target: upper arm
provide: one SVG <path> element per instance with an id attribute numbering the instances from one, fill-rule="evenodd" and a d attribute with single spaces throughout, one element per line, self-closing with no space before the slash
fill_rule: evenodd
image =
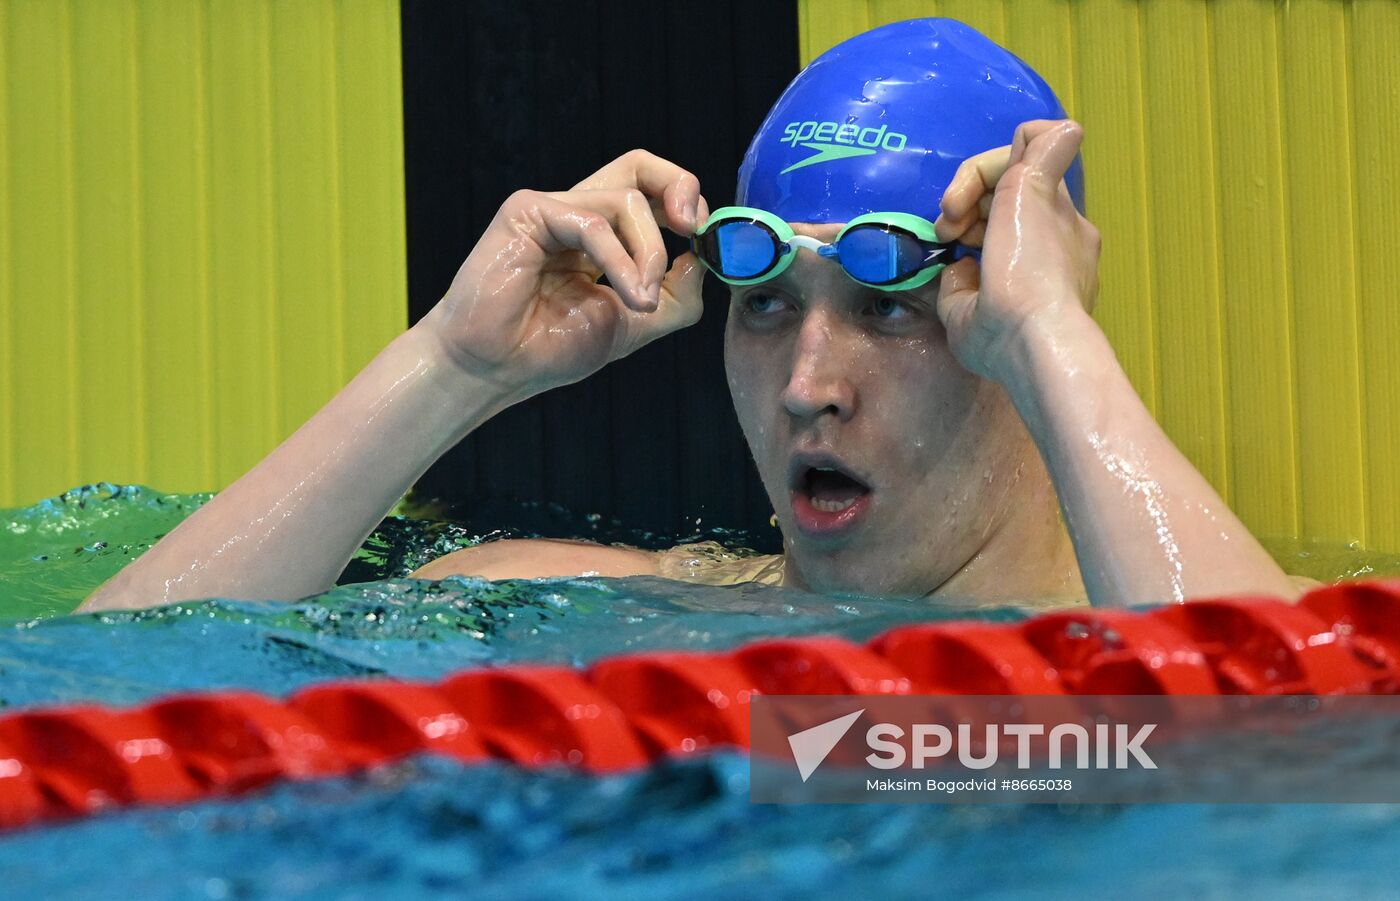
<path id="1" fill-rule="evenodd" d="M 658 575 L 656 553 L 637 549 L 599 545 L 587 542 L 552 539 L 506 539 L 462 549 L 438 558 L 412 573 L 412 577 L 435 580 L 455 575 L 467 575 L 493 579 L 564 577 L 587 575 L 615 577 L 638 575 Z"/>

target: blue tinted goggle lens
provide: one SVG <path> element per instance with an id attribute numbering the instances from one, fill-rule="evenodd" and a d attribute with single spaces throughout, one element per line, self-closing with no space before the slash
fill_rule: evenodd
<path id="1" fill-rule="evenodd" d="M 837 247 L 841 264 L 851 276 L 860 281 L 876 285 L 893 283 L 909 277 L 921 269 L 929 256 L 924 243 L 911 234 L 876 225 L 854 227 L 843 235 Z"/>
<path id="2" fill-rule="evenodd" d="M 714 251 L 718 258 L 710 260 L 722 274 L 735 279 L 749 279 L 757 277 L 773 267 L 779 256 L 779 240 L 772 232 L 761 224 L 745 221 L 734 221 L 721 224 L 712 230 Z"/>

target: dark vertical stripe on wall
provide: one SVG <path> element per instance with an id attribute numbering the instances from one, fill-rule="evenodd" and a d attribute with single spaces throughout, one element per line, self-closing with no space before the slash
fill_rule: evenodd
<path id="1" fill-rule="evenodd" d="M 439 152 L 449 157 L 448 164 L 468 166 L 472 201 L 468 211 L 473 236 L 479 233 L 511 190 L 539 183 L 537 138 L 549 125 L 550 114 L 557 108 L 555 99 L 537 93 L 537 66 L 522 66 L 521 46 L 537 47 L 535 25 L 547 31 L 550 20 L 541 21 L 527 3 L 499 3 L 484 9 L 470 9 L 465 40 L 458 51 L 468 65 L 470 118 L 439 137 Z M 540 497 L 544 492 L 542 449 L 544 434 L 541 403 L 520 404 L 502 412 L 491 423 L 491 430 L 475 442 L 477 492 L 495 496 Z M 488 17 L 493 27 L 482 27 Z"/>
<path id="2" fill-rule="evenodd" d="M 401 7 L 403 59 L 407 265 L 410 322 L 416 322 L 446 290 L 480 228 L 474 221 L 471 166 L 465 163 L 469 138 L 465 124 L 473 121 L 473 108 L 463 50 L 471 16 L 466 4 L 405 1 Z M 475 493 L 475 442 L 467 439 L 441 458 L 425 482 L 431 487 L 451 481 L 455 491 Z M 451 46 L 435 47 L 434 43 L 447 34 L 456 36 Z"/>
<path id="3" fill-rule="evenodd" d="M 645 147 L 695 172 L 714 207 L 732 200 L 738 160 L 763 114 L 798 69 L 796 9 L 793 2 L 756 3 L 733 0 L 698 5 L 602 0 L 508 4 L 402 1 L 410 319 L 420 319 L 445 291 L 458 266 L 501 202 L 515 189 L 565 190 L 607 161 L 634 147 Z M 721 360 L 726 293 L 710 279 L 704 317 L 699 325 L 655 343 L 578 384 L 548 393 L 497 416 L 442 459 L 420 482 L 420 491 L 451 500 L 514 498 L 559 503 L 576 512 L 597 512 L 636 527 L 672 532 L 701 526 L 761 527 L 772 510 L 754 472 L 730 403 Z"/>
<path id="4" fill-rule="evenodd" d="M 697 339 L 687 330 L 651 344 L 608 368 L 613 387 L 611 398 L 616 414 L 607 426 L 615 444 L 612 459 L 605 464 L 615 488 L 612 513 L 626 523 L 655 523 L 657 528 L 676 529 L 682 512 L 678 490 L 679 480 L 678 421 L 690 412 L 681 410 L 676 388 L 676 345 Z M 602 0 L 602 29 L 616 50 L 600 54 L 597 59 L 603 101 L 597 121 L 604 143 L 603 161 L 635 147 L 644 147 L 691 169 L 696 156 L 679 150 L 667 129 L 671 107 L 686 103 L 693 91 L 679 90 L 671 81 L 666 61 L 672 53 L 686 53 L 686 40 L 670 32 L 662 5 Z M 716 312 L 708 303 L 705 319 Z M 593 164 L 582 164 L 579 171 L 592 170 Z"/>
<path id="5" fill-rule="evenodd" d="M 541 126 L 534 143 L 540 180 L 531 186 L 553 191 L 571 187 L 588 167 L 586 162 L 602 158 L 606 149 L 596 118 L 603 97 L 597 65 L 578 65 L 576 47 L 598 47 L 604 31 L 598 19 L 598 7 L 607 0 L 576 0 L 555 6 L 548 27 L 537 27 L 534 49 L 538 59 L 531 88 L 540 99 Z M 615 441 L 608 424 L 612 417 L 611 389 L 612 373 L 606 368 L 587 380 L 547 393 L 536 402 L 542 410 L 544 426 L 543 489 L 539 498 L 555 502 L 577 512 L 604 512 L 613 510 L 612 474 L 606 463 L 614 455 Z M 587 445 L 591 452 L 579 453 L 580 445 Z"/>
<path id="6" fill-rule="evenodd" d="M 712 487 L 732 481 L 730 474 L 742 472 L 747 454 L 727 390 L 722 357 L 713 350 L 722 346 L 725 321 L 722 305 L 711 308 L 693 330 L 698 333 L 676 345 L 678 377 L 676 390 L 680 408 L 688 412 L 679 448 L 680 504 L 685 515 L 733 523 L 743 512 L 743 490 L 715 492 Z M 668 32 L 709 50 L 710 62 L 703 69 L 705 90 L 729 99 L 730 109 L 712 109 L 699 116 L 685 104 L 670 105 L 669 132 L 676 146 L 691 149 L 695 154 L 692 167 L 704 187 L 726 183 L 727 193 L 721 197 L 709 192 L 716 201 L 728 202 L 734 193 L 728 185 L 751 128 L 737 135 L 732 107 L 742 88 L 729 61 L 735 11 L 726 3 L 707 7 L 708 15 L 697 15 L 689 4 L 668 4 Z M 675 85 L 694 81 L 695 62 L 673 53 L 668 60 L 668 81 Z M 775 98 L 792 73 L 769 96 Z"/>

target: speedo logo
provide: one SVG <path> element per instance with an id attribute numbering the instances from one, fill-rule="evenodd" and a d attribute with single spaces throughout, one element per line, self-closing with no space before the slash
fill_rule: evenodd
<path id="1" fill-rule="evenodd" d="M 780 175 L 814 164 L 858 156 L 872 155 L 881 149 L 893 152 L 904 151 L 908 140 L 907 135 L 891 131 L 885 126 L 863 128 L 851 123 L 843 124 L 832 121 L 804 121 L 789 123 L 785 128 L 782 141 L 794 147 L 801 146 L 816 153 L 785 168 Z"/>

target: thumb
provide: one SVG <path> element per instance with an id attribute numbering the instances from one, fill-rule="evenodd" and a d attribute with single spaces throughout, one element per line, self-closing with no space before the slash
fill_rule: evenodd
<path id="1" fill-rule="evenodd" d="M 677 259 L 661 282 L 657 308 L 651 311 L 626 311 L 627 327 L 626 345 L 618 356 L 625 356 L 654 340 L 679 329 L 692 325 L 700 319 L 703 311 L 702 291 L 704 268 L 693 253 L 686 253 Z"/>
<path id="2" fill-rule="evenodd" d="M 658 308 L 647 318 L 656 319 L 658 315 L 663 317 L 660 324 L 667 332 L 693 324 L 699 320 L 703 311 L 703 289 L 704 268 L 694 253 L 688 252 L 677 258 L 663 280 L 660 289 Z"/>
<path id="3" fill-rule="evenodd" d="M 974 258 L 966 257 L 945 268 L 940 275 L 939 293 L 936 307 L 938 316 L 949 332 L 960 331 L 972 314 L 980 287 L 980 271 Z"/>
<path id="4" fill-rule="evenodd" d="M 1025 162 L 1035 178 L 1052 190 L 1059 185 L 1080 149 L 1083 138 L 1083 128 L 1078 122 L 1071 120 L 1062 120 L 1049 130 L 1033 139 L 1026 149 Z"/>

